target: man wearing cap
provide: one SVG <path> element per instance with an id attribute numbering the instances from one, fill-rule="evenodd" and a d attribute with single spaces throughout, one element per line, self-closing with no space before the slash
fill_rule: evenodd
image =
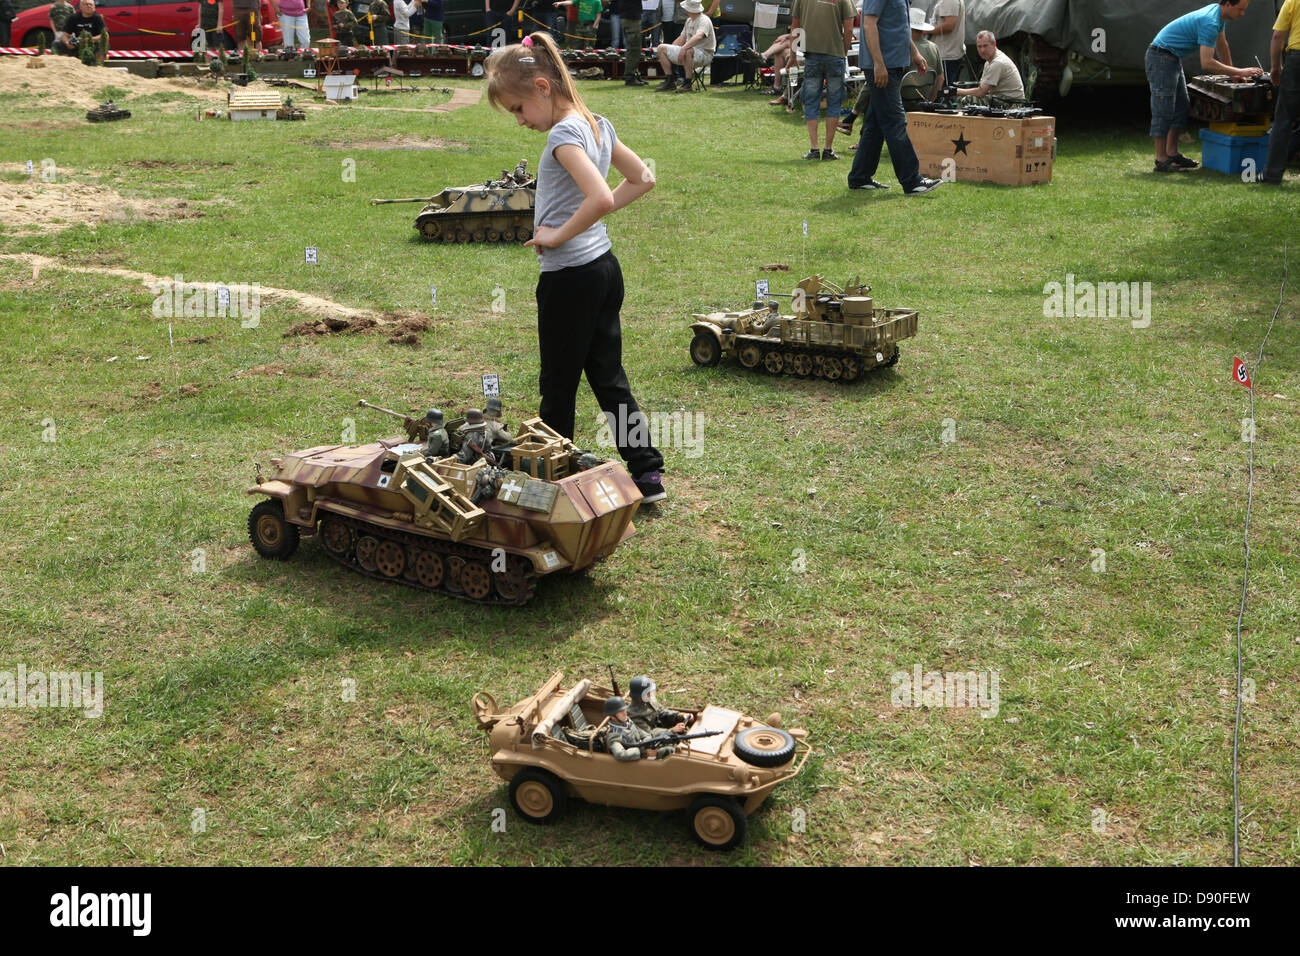
<path id="1" fill-rule="evenodd" d="M 492 397 L 487 400 L 483 413 L 485 420 L 485 432 L 490 447 L 508 443 L 514 440 L 510 430 L 500 421 L 502 410 L 502 404 L 499 397 Z"/>
<path id="2" fill-rule="evenodd" d="M 690 91 L 694 70 L 706 67 L 711 61 L 716 50 L 716 38 L 712 21 L 704 14 L 701 0 L 684 0 L 679 5 L 688 18 L 675 44 L 660 44 L 656 49 L 657 56 L 666 78 L 655 90 L 685 92 Z M 673 65 L 682 67 L 685 76 L 679 84 L 672 72 Z"/>
<path id="3" fill-rule="evenodd" d="M 980 31 L 977 37 L 977 51 L 985 63 L 979 84 L 973 87 L 960 87 L 956 89 L 956 95 L 983 98 L 992 96 L 1005 101 L 1025 101 L 1025 91 L 1021 77 L 1015 63 L 1004 53 L 997 48 L 995 35 L 990 31 Z"/>
<path id="4" fill-rule="evenodd" d="M 924 12 L 913 7 L 910 11 L 910 21 L 913 43 L 926 59 L 929 69 L 925 75 L 915 71 L 907 73 L 900 85 L 900 96 L 906 109 L 937 97 L 942 87 L 945 77 L 940 51 L 927 35 L 935 28 L 926 22 Z M 850 134 L 856 121 L 866 110 L 870 97 L 870 87 L 865 83 L 850 114 L 839 123 L 838 132 Z"/>
<path id="5" fill-rule="evenodd" d="M 883 145 L 888 143 L 892 167 L 906 196 L 925 194 L 941 185 L 941 181 L 921 176 L 918 158 L 908 136 L 907 123 L 900 92 L 901 82 L 911 64 L 923 76 L 929 72 L 929 65 L 911 39 L 909 7 L 906 0 L 863 0 L 860 58 L 864 72 L 868 72 L 869 100 L 858 150 L 848 177 L 849 189 L 881 190 L 889 187 L 873 179 L 879 166 Z"/>
<path id="6" fill-rule="evenodd" d="M 805 159 L 835 160 L 839 158 L 832 148 L 844 93 L 845 56 L 852 43 L 852 22 L 857 10 L 851 0 L 794 0 L 791 12 L 791 31 L 804 54 L 804 67 L 801 89 L 804 117 L 810 140 L 810 151 L 804 155 Z M 820 152 L 817 147 L 817 133 L 823 86 L 826 92 L 827 108 L 824 147 Z"/>
<path id="7" fill-rule="evenodd" d="M 444 415 L 440 409 L 432 408 L 426 413 L 425 420 L 429 427 L 425 451 L 425 458 L 430 459 L 439 459 L 449 454 L 450 448 L 449 437 L 444 427 Z"/>
<path id="8" fill-rule="evenodd" d="M 463 440 L 457 455 L 458 463 L 467 465 L 475 463 L 481 458 L 491 465 L 497 464 L 484 430 L 486 425 L 483 414 L 479 409 L 471 408 L 466 412 L 466 420 L 459 430 Z"/>
<path id="9" fill-rule="evenodd" d="M 1200 164 L 1184 156 L 1178 151 L 1178 136 L 1188 124 L 1189 101 L 1181 58 L 1199 52 L 1200 66 L 1203 71 L 1247 81 L 1264 72 L 1256 67 L 1242 69 L 1233 67 L 1225 31 L 1225 21 L 1235 21 L 1246 13 L 1250 0 L 1222 0 L 1182 16 L 1167 24 L 1156 36 L 1146 51 L 1145 68 L 1151 92 L 1151 134 L 1155 150 L 1155 172 L 1171 172 L 1195 168 Z"/>
<path id="10" fill-rule="evenodd" d="M 629 719 L 627 703 L 620 697 L 612 697 L 607 699 L 604 705 L 604 713 L 609 720 L 606 732 L 606 747 L 616 760 L 626 762 L 641 760 L 645 749 L 634 745 L 650 739 L 652 735 L 642 730 Z M 675 747 L 669 743 L 661 747 L 654 748 L 655 759 L 662 759 L 675 752 Z"/>

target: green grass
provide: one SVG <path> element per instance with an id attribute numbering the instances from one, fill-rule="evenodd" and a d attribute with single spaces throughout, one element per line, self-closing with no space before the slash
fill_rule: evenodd
<path id="1" fill-rule="evenodd" d="M 475 405 L 481 373 L 501 374 L 508 420 L 536 412 L 535 257 L 530 249 L 431 246 L 415 240 L 412 206 L 368 206 L 370 197 L 427 195 L 538 157 L 543 139 L 484 105 L 443 115 L 353 107 L 311 111 L 305 124 L 196 122 L 194 104 L 157 96 L 125 99 L 131 120 L 91 127 L 74 110 L 7 93 L 0 142 L 8 162 L 55 158 L 60 181 L 110 187 L 133 199 L 183 199 L 200 217 L 73 225 L 56 233 L 0 236 L 0 255 L 39 254 L 64 263 L 296 289 L 377 311 L 427 313 L 433 284 L 439 305 L 418 347 L 389 345 L 382 336 L 283 337 L 303 316 L 288 304 L 265 305 L 259 327 L 198 317 L 156 320 L 147 287 L 131 279 L 0 260 L 0 434 L 6 479 L 0 484 L 0 670 L 103 670 L 106 714 L 97 721 L 59 710 L 0 710 L 6 762 L 0 837 L 7 863 L 256 863 L 1221 864 L 1230 859 L 1233 630 L 1241 581 L 1246 393 L 1228 382 L 1232 356 L 1256 348 L 1277 299 L 1283 239 L 1293 235 L 1289 192 L 1265 191 L 1212 172 L 1155 178 L 1141 126 L 1062 121 L 1054 182 L 1032 189 L 953 183 L 922 199 L 846 191 L 847 162 L 806 164 L 804 126 L 737 89 L 682 98 L 588 81 L 582 94 L 657 171 L 658 188 L 608 223 L 625 274 L 624 363 L 644 407 L 704 415 L 704 455 L 667 449 L 669 500 L 639 519 L 637 535 L 585 578 L 545 578 L 525 609 L 479 608 L 349 575 L 308 539 L 288 564 L 257 559 L 245 534 L 254 461 L 338 438 L 352 418 L 359 442 L 391 434 L 388 421 L 355 408 L 358 397 L 399 409 Z M 669 703 L 714 702 L 808 728 L 817 755 L 754 816 L 746 846 L 721 860 L 688 843 L 680 816 L 578 805 L 556 827 L 492 829 L 493 810 L 509 805 L 468 707 L 479 689 L 513 702 L 556 671 L 599 677 L 609 661 L 623 678 L 653 673 Z M 1300 446 L 1293 413 L 1300 396 L 1293 284 L 1258 375 L 1255 510 L 1245 669 L 1256 690 L 1242 717 L 1243 862 L 1293 865 L 1300 856 L 1294 739 Z M 747 304 L 760 277 L 780 292 L 809 272 L 871 281 L 878 305 L 919 308 L 920 328 L 896 368 L 851 386 L 694 367 L 687 356 L 689 313 Z M 891 707 L 891 673 L 922 669 L 1000 672 L 1000 713 Z M 1071 273 L 1081 280 L 1151 282 L 1154 321 L 1044 318 L 1043 286 Z M 358 148 L 397 136 L 445 141 L 439 150 Z M 596 404 L 579 393 L 579 444 L 595 442 Z M 380 106 L 431 105 L 443 94 L 377 97 Z M 206 810 L 207 831 L 191 832 L 194 809 Z"/>

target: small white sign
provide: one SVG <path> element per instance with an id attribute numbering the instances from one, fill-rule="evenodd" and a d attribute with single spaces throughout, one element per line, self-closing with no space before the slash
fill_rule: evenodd
<path id="1" fill-rule="evenodd" d="M 756 299 L 765 299 L 769 294 L 769 281 L 766 279 L 756 280 Z"/>
<path id="2" fill-rule="evenodd" d="M 230 305 L 230 290 L 222 285 L 217 288 L 217 304 L 219 309 L 228 310 Z"/>
<path id="3" fill-rule="evenodd" d="M 556 553 L 552 551 L 547 551 L 542 557 L 547 568 L 555 567 L 559 563 L 559 559 Z"/>
<path id="4" fill-rule="evenodd" d="M 501 396 L 499 377 L 497 374 L 484 374 L 482 377 L 482 387 L 484 398 L 499 397 Z"/>
<path id="5" fill-rule="evenodd" d="M 315 78 L 317 74 L 315 68 L 308 67 L 303 69 L 303 78 Z"/>
<path id="6" fill-rule="evenodd" d="M 431 286 L 431 301 L 432 307 L 437 308 L 437 293 L 436 286 Z"/>
<path id="7" fill-rule="evenodd" d="M 802 223 L 802 233 L 804 238 L 807 238 L 808 234 L 808 224 L 805 219 Z"/>
<path id="8" fill-rule="evenodd" d="M 34 163 L 31 159 L 27 160 L 25 165 L 26 169 L 26 174 L 30 176 L 34 175 Z"/>
<path id="9" fill-rule="evenodd" d="M 305 254 L 305 260 L 306 264 L 318 264 L 318 254 L 317 247 L 306 247 Z"/>

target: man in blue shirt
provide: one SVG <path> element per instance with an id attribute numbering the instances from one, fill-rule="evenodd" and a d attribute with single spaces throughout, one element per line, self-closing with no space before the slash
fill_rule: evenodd
<path id="1" fill-rule="evenodd" d="M 940 185 L 940 181 L 922 176 L 919 170 L 919 160 L 907 134 L 907 123 L 899 85 L 912 64 L 922 76 L 929 71 L 928 63 L 912 41 L 908 0 L 863 0 L 860 39 L 860 65 L 870 76 L 870 98 L 857 152 L 848 177 L 849 188 L 875 190 L 889 188 L 873 178 L 878 168 L 883 145 L 888 142 L 893 168 L 905 195 L 917 195 L 928 192 Z"/>
<path id="2" fill-rule="evenodd" d="M 1152 135 L 1155 151 L 1155 172 L 1168 172 L 1196 168 L 1199 164 L 1178 152 L 1178 136 L 1188 123 L 1189 101 L 1181 58 L 1199 51 L 1200 66 L 1203 71 L 1248 80 L 1264 72 L 1258 67 L 1233 68 L 1225 31 L 1225 21 L 1235 21 L 1246 13 L 1250 0 L 1222 0 L 1187 14 L 1166 25 L 1155 37 L 1146 53 L 1145 67 L 1151 92 Z"/>

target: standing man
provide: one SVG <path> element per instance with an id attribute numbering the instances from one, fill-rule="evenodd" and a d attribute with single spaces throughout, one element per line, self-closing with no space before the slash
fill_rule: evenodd
<path id="1" fill-rule="evenodd" d="M 907 134 L 907 123 L 899 86 L 910 64 L 923 76 L 930 70 L 925 59 L 912 41 L 908 0 L 864 0 L 860 52 L 861 69 L 869 73 L 870 100 L 866 112 L 858 150 L 848 177 L 849 188 L 877 190 L 889 188 L 873 179 L 878 168 L 883 145 L 888 143 L 893 168 L 905 195 L 919 195 L 935 189 L 942 181 L 921 176 L 918 158 Z"/>
<path id="2" fill-rule="evenodd" d="M 1293 125 L 1300 116 L 1300 0 L 1286 0 L 1274 25 L 1270 51 L 1270 79 L 1279 90 L 1269 143 L 1266 166 L 1259 182 L 1271 185 L 1281 185 L 1290 149 Z"/>
<path id="3" fill-rule="evenodd" d="M 485 27 L 489 32 L 488 39 L 485 45 L 492 46 L 490 31 L 498 25 L 504 29 L 507 44 L 514 41 L 516 34 L 513 23 L 521 0 L 484 0 L 485 18 Z"/>
<path id="4" fill-rule="evenodd" d="M 642 53 L 642 21 L 643 13 L 642 0 L 614 0 L 615 6 L 620 12 L 623 32 L 625 37 L 625 61 L 624 66 L 625 86 L 641 86 L 648 85 L 646 80 L 640 75 L 640 64 Z"/>
<path id="5" fill-rule="evenodd" d="M 0 0 L 0 47 L 7 47 L 11 45 L 11 23 L 16 14 L 13 0 Z"/>
<path id="6" fill-rule="evenodd" d="M 642 32 L 649 41 L 651 46 L 657 46 L 662 37 L 662 29 L 660 25 L 660 0 L 641 0 L 641 20 Z"/>
<path id="7" fill-rule="evenodd" d="M 801 87 L 804 117 L 810 141 L 810 149 L 804 159 L 839 160 L 832 147 L 842 105 L 847 52 L 852 44 L 852 22 L 857 12 L 851 0 L 795 0 L 791 9 L 791 32 L 804 53 L 804 69 Z M 827 106 L 824 147 L 819 153 L 817 146 L 817 135 L 823 86 L 826 92 Z"/>
<path id="8" fill-rule="evenodd" d="M 49 15 L 50 22 L 53 29 L 53 40 L 52 49 L 57 49 L 58 45 L 65 42 L 65 24 L 76 12 L 73 6 L 65 0 L 57 0 L 50 8 Z"/>
<path id="9" fill-rule="evenodd" d="M 262 49 L 262 39 L 263 25 L 259 0 L 231 0 L 232 8 L 231 32 L 236 44 L 236 50 Z"/>
<path id="10" fill-rule="evenodd" d="M 1176 19 L 1165 26 L 1156 36 L 1146 52 L 1145 67 L 1150 88 L 1152 121 L 1150 132 L 1155 148 L 1155 172 L 1169 172 L 1196 168 L 1199 163 L 1184 156 L 1178 151 L 1178 136 L 1188 123 L 1189 101 L 1181 58 L 1198 51 L 1202 71 L 1248 80 L 1263 73 L 1259 67 L 1233 68 L 1225 31 L 1225 21 L 1235 21 L 1245 14 L 1251 0 L 1221 0 Z"/>
<path id="11" fill-rule="evenodd" d="M 934 34 L 944 65 L 945 81 L 950 84 L 956 84 L 965 56 L 965 0 L 938 0 L 933 9 L 931 19 L 934 25 Z"/>
<path id="12" fill-rule="evenodd" d="M 1025 91 L 1021 77 L 1015 63 L 1004 53 L 997 49 L 995 34 L 986 30 L 977 35 L 977 49 L 980 56 L 985 62 L 981 78 L 978 86 L 955 89 L 958 96 L 973 96 L 982 98 L 992 96 L 1003 100 L 1024 102 Z"/>
<path id="13" fill-rule="evenodd" d="M 925 21 L 925 15 L 920 9 L 913 7 L 910 12 L 913 43 L 926 59 L 929 69 L 925 75 L 909 71 L 900 85 L 900 95 L 906 109 L 912 108 L 925 101 L 933 100 L 938 96 L 944 81 L 943 63 L 937 46 L 927 36 L 934 28 Z M 865 83 L 849 116 L 840 121 L 838 131 L 843 134 L 851 134 L 855 122 L 867 109 L 870 99 L 871 85 Z"/>

